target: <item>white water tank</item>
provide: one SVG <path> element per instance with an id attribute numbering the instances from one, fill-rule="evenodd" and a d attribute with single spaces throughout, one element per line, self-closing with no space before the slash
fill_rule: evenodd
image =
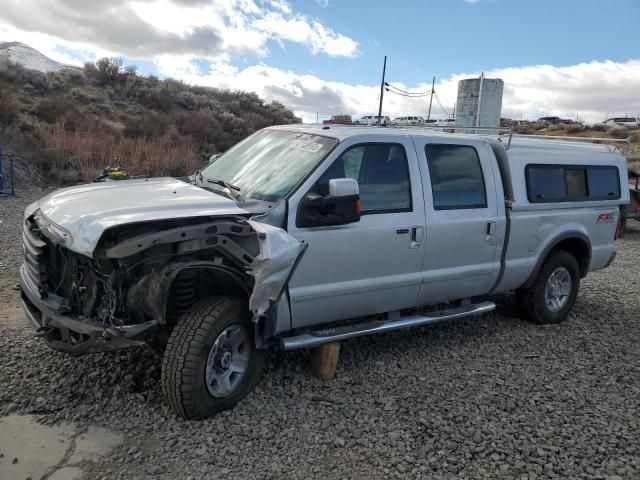
<path id="1" fill-rule="evenodd" d="M 504 83 L 502 79 L 492 79 L 482 76 L 477 78 L 467 79 L 459 81 L 455 118 L 455 123 L 456 127 L 491 127 L 496 128 L 500 127 L 501 112 Z"/>

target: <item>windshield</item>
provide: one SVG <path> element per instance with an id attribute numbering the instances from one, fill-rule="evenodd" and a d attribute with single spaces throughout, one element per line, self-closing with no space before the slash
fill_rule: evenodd
<path id="1" fill-rule="evenodd" d="M 261 130 L 233 147 L 201 172 L 206 180 L 219 179 L 238 187 L 242 197 L 274 202 L 281 200 L 314 168 L 337 143 L 336 139 L 322 136 L 275 130 Z"/>

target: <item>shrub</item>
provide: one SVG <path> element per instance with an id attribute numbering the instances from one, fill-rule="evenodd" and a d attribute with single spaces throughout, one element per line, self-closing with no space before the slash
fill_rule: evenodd
<path id="1" fill-rule="evenodd" d="M 532 124 L 532 128 L 535 130 L 541 130 L 546 128 L 547 127 L 547 123 L 545 122 L 536 122 Z"/>
<path id="2" fill-rule="evenodd" d="M 154 113 L 146 113 L 138 116 L 130 116 L 125 119 L 123 133 L 128 137 L 136 138 L 139 137 L 143 137 L 147 138 L 155 136 L 161 136 L 165 134 L 170 122 L 166 115 Z"/>
<path id="3" fill-rule="evenodd" d="M 517 125 L 514 129 L 515 133 L 522 134 L 529 134 L 533 132 L 533 128 L 531 124 L 529 123 L 521 122 L 521 123 Z"/>
<path id="4" fill-rule="evenodd" d="M 549 131 L 558 131 L 564 129 L 564 125 L 560 125 L 552 124 L 547 127 L 548 132 Z"/>
<path id="5" fill-rule="evenodd" d="M 39 102 L 34 111 L 35 115 L 45 122 L 52 124 L 54 123 L 67 114 L 73 114 L 77 111 L 73 103 L 68 100 L 57 97 L 45 99 Z"/>
<path id="6" fill-rule="evenodd" d="M 3 91 L 0 88 L 0 125 L 9 124 L 13 122 L 18 118 L 19 112 L 19 108 L 17 100 L 15 96 Z"/>
<path id="7" fill-rule="evenodd" d="M 596 123 L 590 127 L 591 130 L 601 132 L 605 132 L 607 129 L 606 125 L 603 123 Z"/>
<path id="8" fill-rule="evenodd" d="M 118 136 L 112 132 L 101 130 L 95 130 L 87 132 L 69 132 L 62 123 L 57 123 L 44 131 L 48 169 L 51 175 L 70 181 L 79 178 L 87 181 L 98 175 L 105 166 L 113 165 L 115 161 L 121 165 L 130 173 L 134 175 L 144 174 L 153 176 L 166 175 L 182 176 L 193 172 L 201 163 L 193 145 L 187 140 L 176 141 L 168 136 L 135 139 Z"/>
<path id="9" fill-rule="evenodd" d="M 566 126 L 566 131 L 569 133 L 577 133 L 582 132 L 586 130 L 585 126 L 579 123 L 573 123 Z"/>
<path id="10" fill-rule="evenodd" d="M 629 135 L 629 130 L 625 127 L 620 126 L 616 126 L 608 129 L 608 132 L 611 137 L 618 139 L 624 139 L 628 137 Z"/>

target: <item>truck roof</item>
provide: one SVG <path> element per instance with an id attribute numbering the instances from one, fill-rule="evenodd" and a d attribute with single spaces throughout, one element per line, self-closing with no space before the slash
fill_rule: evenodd
<path id="1" fill-rule="evenodd" d="M 269 127 L 271 129 L 285 130 L 317 135 L 332 137 L 340 141 L 359 135 L 399 135 L 427 137 L 433 138 L 439 141 L 454 138 L 462 139 L 495 141 L 499 140 L 504 146 L 508 137 L 494 134 L 449 133 L 442 131 L 412 126 L 402 127 L 353 126 L 347 125 L 291 124 Z M 606 154 L 610 154 L 616 150 L 614 146 L 606 144 L 599 144 L 576 140 L 557 139 L 550 137 L 545 138 L 535 137 L 528 138 L 524 135 L 512 135 L 509 151 L 534 149 L 538 151 L 555 152 L 564 151 L 571 155 Z"/>

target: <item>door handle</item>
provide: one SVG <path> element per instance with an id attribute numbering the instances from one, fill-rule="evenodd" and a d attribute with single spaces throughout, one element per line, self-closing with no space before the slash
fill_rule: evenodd
<path id="1" fill-rule="evenodd" d="M 486 234 L 485 239 L 488 241 L 492 240 L 495 235 L 496 231 L 496 223 L 495 221 L 491 221 L 486 223 Z"/>
<path id="2" fill-rule="evenodd" d="M 420 247 L 422 243 L 424 234 L 424 230 L 423 227 L 419 226 L 417 227 L 412 227 L 411 230 L 411 235 L 410 248 L 414 249 Z"/>

